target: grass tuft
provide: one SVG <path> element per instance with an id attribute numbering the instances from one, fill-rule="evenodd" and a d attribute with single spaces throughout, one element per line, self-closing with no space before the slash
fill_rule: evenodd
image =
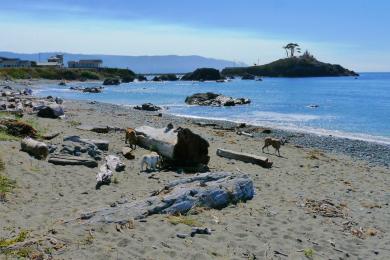
<path id="1" fill-rule="evenodd" d="M 183 224 L 189 226 L 195 227 L 196 226 L 200 226 L 199 222 L 193 218 L 189 216 L 181 215 L 175 216 L 171 215 L 167 217 L 168 222 L 174 225 Z"/>

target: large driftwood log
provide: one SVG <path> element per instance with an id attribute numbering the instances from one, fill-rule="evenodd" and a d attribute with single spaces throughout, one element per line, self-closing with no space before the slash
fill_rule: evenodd
<path id="1" fill-rule="evenodd" d="M 81 157 L 77 156 L 65 155 L 53 155 L 49 158 L 48 162 L 53 164 L 60 165 L 82 165 L 86 166 L 90 168 L 93 168 L 98 166 L 98 164 L 95 160 Z"/>
<path id="2" fill-rule="evenodd" d="M 120 160 L 119 157 L 113 155 L 109 155 L 105 157 L 107 166 L 107 168 L 111 170 L 112 171 L 121 172 L 119 171 L 124 171 L 125 167 L 125 163 L 124 165 Z"/>
<path id="3" fill-rule="evenodd" d="M 212 173 L 208 172 L 193 177 L 181 179 L 167 185 L 158 194 L 142 200 L 120 204 L 115 207 L 110 207 L 91 212 L 83 213 L 78 219 L 84 220 L 87 223 L 93 224 L 98 223 L 115 223 L 122 224 L 126 223 L 131 219 L 140 219 L 155 214 L 183 214 L 195 207 L 200 207 L 222 209 L 230 204 L 252 199 L 254 195 L 254 189 L 252 180 L 247 175 L 236 175 L 226 172 L 220 172 Z"/>
<path id="4" fill-rule="evenodd" d="M 21 142 L 21 150 L 26 152 L 35 157 L 38 159 L 45 159 L 48 155 L 49 152 L 48 147 L 45 143 L 37 141 L 29 137 L 25 137 Z"/>
<path id="5" fill-rule="evenodd" d="M 268 168 L 272 167 L 272 162 L 268 160 L 268 158 L 251 154 L 238 152 L 229 150 L 222 149 L 218 148 L 216 152 L 218 156 L 230 159 L 238 160 L 249 163 L 257 164 L 263 167 Z"/>
<path id="6" fill-rule="evenodd" d="M 174 128 L 161 128 L 159 129 L 147 126 L 142 126 L 135 129 L 137 136 L 138 145 L 144 148 L 156 151 L 168 161 L 172 164 L 183 166 L 195 166 L 199 164 L 203 164 L 207 165 L 209 161 L 208 151 L 209 143 L 199 135 L 195 134 L 190 130 L 186 128 L 172 129 Z"/>

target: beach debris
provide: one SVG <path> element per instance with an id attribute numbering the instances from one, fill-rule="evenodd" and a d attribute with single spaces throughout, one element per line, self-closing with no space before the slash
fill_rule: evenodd
<path id="1" fill-rule="evenodd" d="M 66 155 L 62 154 L 58 154 L 56 155 L 51 155 L 48 160 L 48 162 L 57 165 L 64 165 L 62 166 L 69 165 L 82 165 L 91 168 L 97 167 L 99 165 L 98 164 L 95 160 L 79 156 Z"/>
<path id="2" fill-rule="evenodd" d="M 48 156 L 49 152 L 48 146 L 45 143 L 37 141 L 29 137 L 25 137 L 21 142 L 21 150 L 33 156 L 38 159 L 44 159 Z"/>
<path id="3" fill-rule="evenodd" d="M 320 106 L 317 104 L 311 104 L 306 107 L 310 108 L 317 108 Z"/>
<path id="4" fill-rule="evenodd" d="M 218 147 L 216 154 L 221 157 L 242 161 L 248 163 L 256 164 L 261 166 L 265 168 L 269 168 L 272 167 L 273 162 L 268 159 L 268 158 L 260 156 L 247 153 L 238 152 L 230 150 L 219 148 Z"/>
<path id="5" fill-rule="evenodd" d="M 346 216 L 345 210 L 344 212 L 345 207 L 338 205 L 327 199 L 323 200 L 305 199 L 304 204 L 304 205 L 309 213 L 312 213 L 320 215 L 324 217 L 328 217 L 333 218 L 338 217 L 343 218 L 347 217 Z"/>
<path id="6" fill-rule="evenodd" d="M 6 127 L 6 132 L 11 135 L 21 137 L 26 137 L 28 136 L 34 138 L 37 134 L 37 130 L 29 124 L 25 122 L 19 120 L 13 119 L 2 119 L 4 120 L 0 120 L 0 125 L 2 125 Z"/>
<path id="7" fill-rule="evenodd" d="M 206 127 L 210 126 L 213 127 L 218 125 L 214 123 L 204 122 L 194 122 L 194 124 L 199 126 L 202 127 Z"/>
<path id="8" fill-rule="evenodd" d="M 155 128 L 147 126 L 142 126 L 135 129 L 137 136 L 138 145 L 146 149 L 149 149 L 155 151 L 164 158 L 164 162 L 177 166 L 196 166 L 200 164 L 207 165 L 209 161 L 208 151 L 209 143 L 204 139 L 187 128 L 178 128 L 174 129 L 162 128 Z"/>
<path id="9" fill-rule="evenodd" d="M 59 149 L 54 149 L 53 152 L 58 151 L 57 154 L 62 155 L 81 156 L 84 154 L 86 154 L 91 157 L 95 160 L 101 160 L 102 158 L 102 152 L 94 143 L 88 142 L 84 142 L 77 139 L 64 139 L 64 142 L 59 146 L 61 147 L 56 147 Z"/>
<path id="10" fill-rule="evenodd" d="M 197 234 L 202 234 L 211 235 L 211 230 L 209 228 L 197 227 L 193 227 L 191 231 L 190 236 L 193 237 Z"/>
<path id="11" fill-rule="evenodd" d="M 250 99 L 240 98 L 236 98 L 236 99 L 221 94 L 217 94 L 209 92 L 205 93 L 197 93 L 190 96 L 186 97 L 185 102 L 186 103 L 190 105 L 211 106 L 229 106 L 242 105 L 251 103 Z"/>
<path id="12" fill-rule="evenodd" d="M 169 183 L 155 195 L 141 200 L 121 204 L 116 207 L 109 207 L 101 209 L 88 213 L 89 218 L 84 222 L 93 224 L 100 223 L 125 223 L 130 219 L 141 219 L 154 214 L 173 214 L 171 215 L 183 214 L 195 207 L 199 207 L 221 209 L 231 204 L 252 199 L 254 195 L 254 189 L 252 180 L 246 175 L 239 175 L 226 172 L 208 172 L 181 179 Z"/>
<path id="13" fill-rule="evenodd" d="M 162 108 L 151 103 L 145 103 L 140 106 L 136 106 L 133 108 L 137 110 L 152 111 L 158 111 L 162 109 Z"/>
<path id="14" fill-rule="evenodd" d="M 129 147 L 123 147 L 122 150 L 122 154 L 125 158 L 130 160 L 135 159 L 135 157 L 132 153 L 132 149 Z"/>
<path id="15" fill-rule="evenodd" d="M 49 105 L 43 105 L 35 107 L 33 109 L 38 111 L 37 115 L 38 117 L 49 118 L 55 119 L 60 117 L 64 115 L 64 112 L 63 107 L 57 104 L 53 104 Z"/>

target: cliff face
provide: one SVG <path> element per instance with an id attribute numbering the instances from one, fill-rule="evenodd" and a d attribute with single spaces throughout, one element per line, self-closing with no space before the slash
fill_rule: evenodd
<path id="1" fill-rule="evenodd" d="M 249 73 L 256 76 L 279 77 L 312 77 L 335 76 L 358 76 L 358 74 L 353 71 L 346 69 L 339 65 L 330 64 L 321 62 L 316 59 L 312 57 L 308 58 L 304 57 L 291 57 L 293 58 L 280 59 L 271 63 L 259 66 L 241 67 L 234 67 L 226 68 L 221 71 L 224 76 L 241 76 Z"/>

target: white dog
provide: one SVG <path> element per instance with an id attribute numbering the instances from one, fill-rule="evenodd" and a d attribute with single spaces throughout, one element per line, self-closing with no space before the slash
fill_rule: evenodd
<path id="1" fill-rule="evenodd" d="M 144 164 L 146 164 L 146 169 L 144 170 L 151 170 L 155 171 L 158 165 L 159 167 L 160 165 L 160 157 L 156 152 L 152 152 L 149 154 L 143 155 L 141 159 L 141 170 L 142 172 L 144 168 Z"/>

